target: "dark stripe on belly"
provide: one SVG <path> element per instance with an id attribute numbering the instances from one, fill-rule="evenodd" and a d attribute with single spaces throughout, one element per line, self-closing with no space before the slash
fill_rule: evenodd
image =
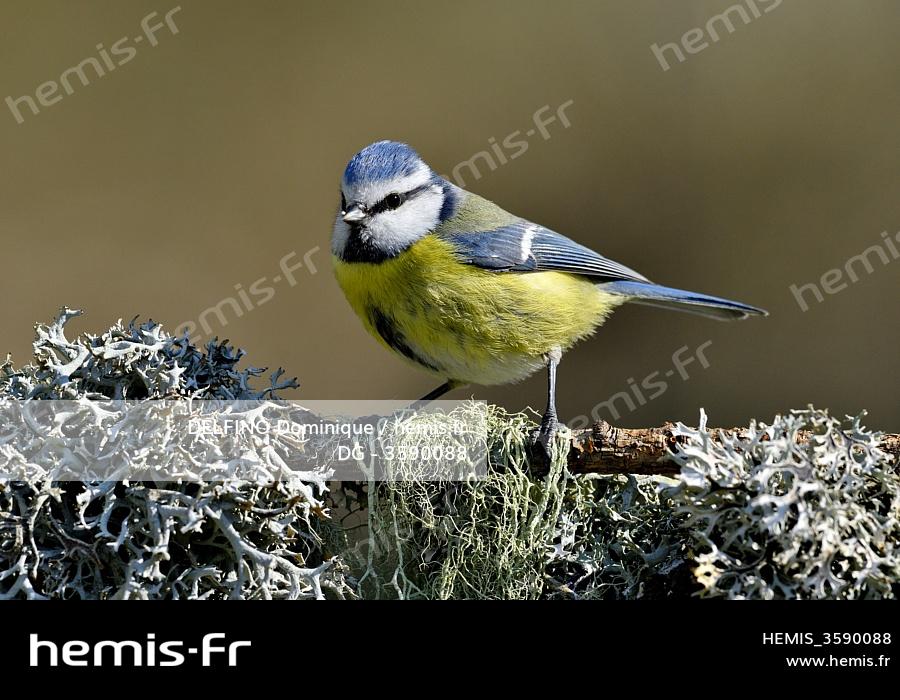
<path id="1" fill-rule="evenodd" d="M 388 346 L 400 354 L 417 363 L 436 372 L 441 372 L 438 368 L 415 353 L 407 343 L 403 335 L 399 330 L 393 320 L 376 307 L 370 307 L 369 314 L 372 324 L 377 332 Z"/>

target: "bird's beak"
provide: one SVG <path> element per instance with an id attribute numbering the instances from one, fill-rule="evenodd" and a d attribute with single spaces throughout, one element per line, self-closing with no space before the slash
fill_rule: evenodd
<path id="1" fill-rule="evenodd" d="M 342 217 L 344 222 L 351 223 L 358 222 L 366 218 L 367 214 L 363 207 L 358 203 L 352 205 L 348 210 L 343 213 Z"/>

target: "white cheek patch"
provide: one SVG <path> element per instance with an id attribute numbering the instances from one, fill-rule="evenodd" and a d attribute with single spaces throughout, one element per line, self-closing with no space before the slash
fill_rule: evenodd
<path id="1" fill-rule="evenodd" d="M 367 227 L 372 239 L 381 250 L 390 253 L 398 253 L 433 230 L 437 226 L 443 201 L 443 193 L 433 190 L 426 190 L 408 200 L 396 210 L 383 212 L 373 216 Z"/>

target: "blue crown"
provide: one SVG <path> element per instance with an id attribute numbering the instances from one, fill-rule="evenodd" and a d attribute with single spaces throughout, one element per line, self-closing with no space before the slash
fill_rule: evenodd
<path id="1" fill-rule="evenodd" d="M 344 181 L 348 184 L 355 184 L 365 181 L 369 182 L 396 178 L 411 175 L 422 166 L 423 162 L 417 153 L 409 146 L 403 143 L 384 140 L 369 145 L 354 156 L 349 162 L 344 173 Z"/>

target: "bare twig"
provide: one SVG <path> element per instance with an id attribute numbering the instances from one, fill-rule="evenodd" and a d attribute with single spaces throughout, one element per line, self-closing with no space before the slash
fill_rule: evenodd
<path id="1" fill-rule="evenodd" d="M 678 472 L 678 466 L 671 459 L 672 450 L 677 443 L 672 431 L 675 424 L 667 423 L 660 427 L 627 429 L 615 427 L 602 420 L 591 428 L 573 431 L 569 449 L 568 462 L 571 472 L 578 473 L 672 475 Z M 900 434 L 884 434 L 879 448 L 897 459 L 900 454 Z M 709 429 L 715 440 L 724 435 L 739 436 L 746 432 L 745 428 Z M 808 433 L 800 433 L 800 439 L 808 439 Z"/>

